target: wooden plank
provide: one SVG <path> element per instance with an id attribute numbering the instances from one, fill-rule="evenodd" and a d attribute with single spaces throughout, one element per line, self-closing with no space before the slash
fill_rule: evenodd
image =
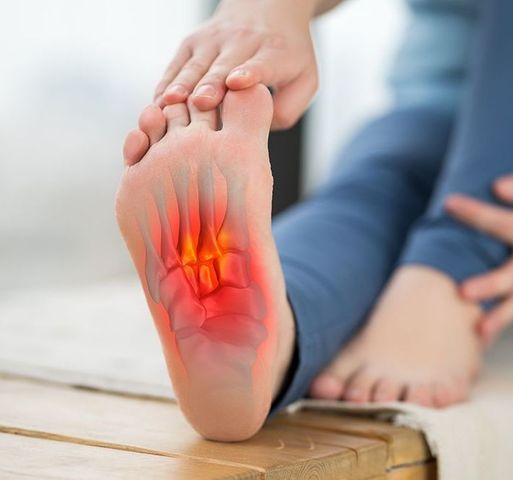
<path id="1" fill-rule="evenodd" d="M 422 433 L 411 429 L 395 426 L 390 423 L 360 416 L 351 416 L 345 413 L 332 412 L 321 412 L 317 410 L 303 410 L 299 415 L 283 413 L 276 417 L 276 422 L 285 425 L 293 425 L 333 432 L 343 433 L 355 436 L 379 439 L 386 442 L 389 446 L 387 464 L 388 468 L 405 464 L 421 463 L 432 458 L 429 448 Z"/>
<path id="2" fill-rule="evenodd" d="M 249 468 L 266 474 L 266 478 L 295 480 L 305 478 L 341 479 L 363 480 L 384 474 L 386 465 L 386 443 L 380 439 L 346 435 L 321 429 L 304 428 L 300 425 L 284 425 L 279 422 L 272 422 L 252 439 L 245 442 L 225 444 L 203 440 L 190 428 L 174 403 L 170 402 L 119 396 L 15 379 L 2 379 L 0 383 L 0 424 L 5 431 L 18 431 L 24 434 L 42 435 L 49 432 L 71 442 L 96 444 L 116 448 L 220 463 L 237 467 Z"/>
<path id="3" fill-rule="evenodd" d="M 437 467 L 436 462 L 433 460 L 423 464 L 404 466 L 390 470 L 386 478 L 388 480 L 437 480 Z"/>
<path id="4" fill-rule="evenodd" d="M 138 480 L 142 478 L 150 480 L 254 480 L 262 477 L 259 473 L 248 469 L 216 464 L 209 464 L 187 459 L 165 457 L 76 444 L 0 433 L 0 478 L 5 480 L 22 478 L 53 479 L 109 479 Z"/>

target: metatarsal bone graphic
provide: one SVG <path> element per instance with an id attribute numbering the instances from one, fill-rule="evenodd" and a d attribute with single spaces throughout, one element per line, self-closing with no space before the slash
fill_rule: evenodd
<path id="1" fill-rule="evenodd" d="M 246 225 L 245 202 L 245 192 L 242 184 L 235 181 L 227 182 L 227 200 L 226 213 L 221 227 L 217 236 L 218 243 L 223 250 L 238 250 L 240 251 L 248 249 L 248 234 Z"/>
<path id="2" fill-rule="evenodd" d="M 263 296 L 260 289 L 257 284 L 254 283 L 246 288 L 224 287 L 217 290 L 202 300 L 203 305 L 206 309 L 208 317 L 219 316 L 230 314 L 240 314 L 249 316 L 257 320 L 263 319 L 266 310 Z"/>
<path id="3" fill-rule="evenodd" d="M 160 301 L 159 285 L 161 281 L 167 274 L 167 270 L 150 236 L 150 232 L 147 215 L 144 213 L 144 224 L 138 221 L 139 227 L 142 234 L 145 247 L 145 275 L 150 295 L 154 302 L 159 303 Z"/>
<path id="4" fill-rule="evenodd" d="M 239 252 L 235 253 L 231 252 L 227 252 L 223 256 L 216 258 L 215 263 L 216 269 L 221 285 L 226 286 L 240 287 L 238 288 L 248 287 L 250 283 L 249 272 L 249 263 L 248 255 L 244 252 Z"/>
<path id="5" fill-rule="evenodd" d="M 211 264 L 201 264 L 199 267 L 199 275 L 198 273 L 199 281 L 199 290 L 201 296 L 207 295 L 213 291 L 217 288 L 219 283 L 214 269 Z"/>
<path id="6" fill-rule="evenodd" d="M 198 248 L 200 261 L 206 261 L 216 257 L 222 254 L 217 243 L 216 237 L 215 218 L 215 201 L 214 182 L 210 163 L 205 163 L 199 168 L 198 177 L 199 193 L 200 231 Z"/>
<path id="7" fill-rule="evenodd" d="M 172 179 L 176 195 L 179 213 L 179 221 L 180 225 L 179 238 L 179 251 L 181 255 L 181 259 L 183 264 L 195 263 L 197 261 L 196 248 L 196 238 L 194 238 L 194 234 L 192 226 L 192 216 L 195 212 L 194 207 L 198 205 L 191 205 L 191 203 L 197 203 L 197 200 L 191 198 L 191 172 L 184 169 L 177 175 L 173 175 Z"/>
<path id="8" fill-rule="evenodd" d="M 159 213 L 161 228 L 161 256 L 165 265 L 168 269 L 176 267 L 180 261 L 174 242 L 170 221 L 168 215 L 165 195 L 162 189 L 156 199 L 156 202 Z"/>
<path id="9" fill-rule="evenodd" d="M 250 345 L 254 347 L 258 346 L 267 336 L 267 331 L 262 323 L 244 315 L 234 314 L 208 318 L 202 326 L 202 329 L 208 332 L 211 339 L 220 342 L 236 345 L 246 346 Z"/>
<path id="10" fill-rule="evenodd" d="M 206 314 L 205 309 L 196 297 L 189 282 L 186 277 L 182 269 L 179 267 L 170 271 L 160 284 L 160 296 L 162 304 L 169 314 L 171 327 L 173 331 L 178 331 L 184 328 L 197 327 L 201 326 L 205 320 Z"/>

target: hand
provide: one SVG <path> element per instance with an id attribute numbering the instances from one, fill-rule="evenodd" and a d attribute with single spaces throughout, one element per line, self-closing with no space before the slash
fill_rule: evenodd
<path id="1" fill-rule="evenodd" d="M 506 326 L 513 324 L 513 256 L 500 267 L 487 273 L 466 280 L 461 286 L 461 292 L 464 298 L 475 301 L 491 300 L 501 298 L 500 303 L 489 312 L 485 313 L 478 324 L 478 331 L 484 344 L 488 346 Z M 467 224 L 483 232 L 491 235 L 503 241 L 513 247 L 513 211 L 507 208 L 490 205 L 462 195 L 453 195 L 447 199 L 446 208 L 450 214 Z M 513 205 L 513 175 L 500 178 L 494 183 L 494 190 L 497 196 L 502 200 Z"/>
<path id="2" fill-rule="evenodd" d="M 227 89 L 240 90 L 262 83 L 273 88 L 274 108 L 272 129 L 283 129 L 291 127 L 306 109 L 318 86 L 317 68 L 309 24 L 317 6 L 315 0 L 263 0 L 258 2 L 242 0 L 224 0 L 213 17 L 195 32 L 183 41 L 155 91 L 155 103 L 161 106 L 185 101 L 188 95 L 199 110 L 211 110 L 221 103 Z"/>

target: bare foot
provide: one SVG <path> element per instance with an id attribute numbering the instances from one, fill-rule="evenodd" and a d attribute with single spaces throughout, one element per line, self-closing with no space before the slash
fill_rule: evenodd
<path id="1" fill-rule="evenodd" d="M 163 111 L 151 105 L 141 115 L 138 129 L 128 134 L 124 151 L 127 166 L 118 191 L 116 210 L 119 225 L 136 267 L 162 343 L 169 371 L 180 406 L 192 425 L 203 435 L 212 439 L 231 441 L 245 439 L 256 433 L 267 416 L 273 396 L 278 390 L 290 359 L 294 337 L 292 313 L 287 303 L 283 277 L 271 232 L 272 177 L 267 152 L 267 137 L 272 116 L 271 96 L 265 87 L 259 85 L 243 91 L 227 93 L 222 110 L 222 128 L 218 129 L 217 111 L 201 112 L 191 105 L 177 104 L 165 107 Z"/>
<path id="2" fill-rule="evenodd" d="M 329 367 L 313 381 L 310 392 L 315 398 L 340 399 L 357 402 L 402 400 L 426 406 L 442 407 L 462 401 L 467 398 L 471 384 L 478 372 L 480 361 L 480 350 L 474 328 L 481 312 L 476 305 L 464 301 L 458 296 L 456 284 L 445 275 L 433 269 L 419 266 L 406 266 L 399 269 L 394 275 L 362 332 L 347 346 L 343 349 Z"/>

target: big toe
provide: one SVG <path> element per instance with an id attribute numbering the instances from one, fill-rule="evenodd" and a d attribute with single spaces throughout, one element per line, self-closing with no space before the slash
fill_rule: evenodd
<path id="1" fill-rule="evenodd" d="M 267 138 L 273 114 L 272 98 L 268 89 L 262 83 L 249 88 L 238 91 L 228 91 L 223 102 L 221 116 L 222 118 L 223 130 L 238 131 L 245 135 L 261 135 Z"/>
<path id="2" fill-rule="evenodd" d="M 124 143 L 123 154 L 126 165 L 130 166 L 140 161 L 149 148 L 150 142 L 148 136 L 140 130 L 136 129 L 129 132 Z"/>
<path id="3" fill-rule="evenodd" d="M 336 400 L 342 397 L 343 389 L 343 382 L 338 378 L 328 373 L 324 373 L 317 376 L 311 384 L 309 394 L 314 398 L 324 399 L 331 400 Z"/>

